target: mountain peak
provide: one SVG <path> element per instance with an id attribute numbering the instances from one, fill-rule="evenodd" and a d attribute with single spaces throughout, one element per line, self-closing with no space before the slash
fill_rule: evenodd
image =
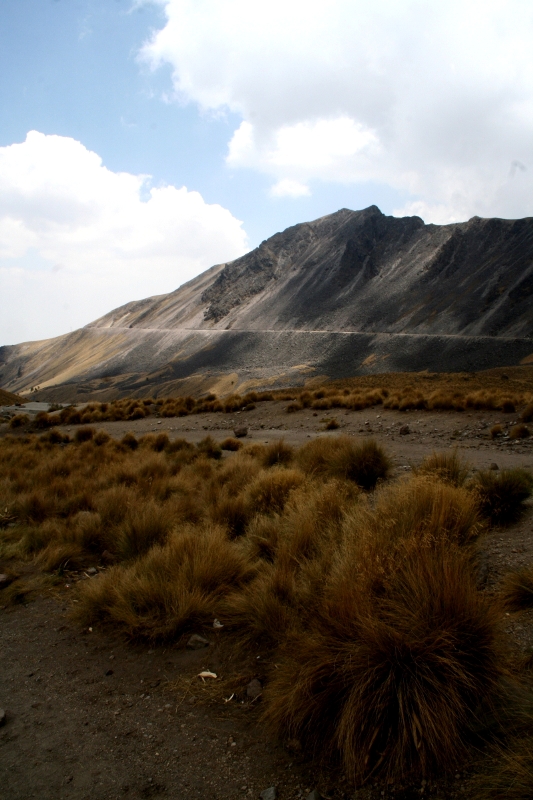
<path id="1" fill-rule="evenodd" d="M 533 220 L 478 219 L 450 225 L 426 225 L 418 216 L 400 218 L 384 215 L 376 205 L 357 211 L 343 208 L 334 213 L 278 232 L 238 260 L 212 267 L 172 293 L 127 304 L 81 330 L 47 342 L 0 348 L 4 386 L 18 392 L 31 386 L 101 378 L 136 382 L 134 376 L 158 375 L 161 370 L 174 376 L 234 371 L 253 377 L 279 376 L 304 367 L 333 377 L 367 370 L 466 369 L 515 364 L 533 355 Z"/>

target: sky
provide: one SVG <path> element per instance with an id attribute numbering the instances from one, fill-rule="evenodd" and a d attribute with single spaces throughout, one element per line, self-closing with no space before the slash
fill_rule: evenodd
<path id="1" fill-rule="evenodd" d="M 385 214 L 421 216 L 426 223 L 447 224 L 476 216 L 533 217 L 533 4 L 528 0 L 372 0 L 160 0 L 0 0 L 0 346 L 55 336 L 74 330 L 126 302 L 171 291 L 210 266 L 238 257 L 281 229 L 345 208 L 360 209 L 375 203 Z"/>

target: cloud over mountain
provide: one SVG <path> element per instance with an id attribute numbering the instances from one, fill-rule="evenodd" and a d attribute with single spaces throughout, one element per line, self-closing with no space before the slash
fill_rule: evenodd
<path id="1" fill-rule="evenodd" d="M 473 215 L 519 217 L 533 214 L 533 6 L 525 0 L 449 0 L 444 4 L 415 0 L 378 0 L 370 4 L 362 0 L 273 0 L 250 3 L 243 0 L 158 0 L 166 12 L 166 23 L 145 45 L 142 56 L 154 66 L 170 63 L 177 98 L 217 113 L 229 109 L 243 117 L 229 144 L 227 161 L 230 166 L 250 168 L 271 175 L 276 195 L 302 196 L 309 183 L 317 180 L 347 183 L 370 181 L 387 184 L 409 199 L 399 213 L 419 213 L 427 221 L 443 223 L 466 219 Z"/>
<path id="2" fill-rule="evenodd" d="M 0 148 L 0 295 L 2 299 L 0 343 L 16 342 L 30 326 L 32 339 L 51 336 L 85 323 L 117 304 L 139 297 L 171 291 L 214 263 L 231 259 L 244 253 L 247 248 L 246 236 L 239 221 L 219 205 L 206 203 L 198 192 L 172 186 L 151 187 L 149 176 L 113 172 L 104 166 L 100 157 L 74 139 L 31 131 L 24 142 Z"/>

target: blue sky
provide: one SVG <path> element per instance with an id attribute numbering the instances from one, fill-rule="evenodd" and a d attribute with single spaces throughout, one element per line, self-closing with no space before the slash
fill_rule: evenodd
<path id="1" fill-rule="evenodd" d="M 0 345 L 56 335 L 75 328 L 129 300 L 171 290 L 213 263 L 236 257 L 280 229 L 347 207 L 357 209 L 376 203 L 386 214 L 420 214 L 427 222 L 448 223 L 476 215 L 514 217 L 532 215 L 533 126 L 531 37 L 533 22 L 531 5 L 520 0 L 436 4 L 419 0 L 378 0 L 370 7 L 361 0 L 243 2 L 237 0 L 4 0 L 0 4 Z"/>

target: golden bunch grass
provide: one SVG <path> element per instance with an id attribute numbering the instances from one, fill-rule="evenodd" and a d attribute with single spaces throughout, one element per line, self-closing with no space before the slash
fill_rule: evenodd
<path id="1" fill-rule="evenodd" d="M 492 525 L 507 525 L 516 521 L 524 510 L 524 503 L 531 495 L 533 491 L 533 475 L 522 468 L 515 468 L 506 470 L 494 471 L 489 470 L 477 472 L 471 483 L 471 489 L 477 495 L 478 503 L 481 513 Z"/>
<path id="2" fill-rule="evenodd" d="M 297 463 L 305 472 L 317 475 L 321 474 L 353 481 L 363 489 L 373 489 L 379 481 L 386 480 L 389 474 L 391 465 L 390 460 L 382 448 L 373 440 L 358 442 L 348 436 L 339 436 L 335 437 L 319 437 L 304 445 L 298 452 Z"/>
<path id="3" fill-rule="evenodd" d="M 476 778 L 473 785 L 472 800 L 529 800 L 533 795 L 533 736 L 530 730 L 529 734 L 514 736 L 508 739 L 503 745 L 499 744 L 493 748 L 483 770 Z"/>
<path id="4" fill-rule="evenodd" d="M 417 547 L 402 547 L 384 567 L 382 580 L 376 588 L 365 563 L 346 564 L 327 585 L 320 604 L 304 626 L 289 633 L 276 659 L 277 666 L 265 691 L 265 722 L 278 735 L 299 739 L 315 756 L 341 757 L 348 774 L 358 783 L 377 772 L 396 779 L 415 774 L 429 775 L 438 767 L 453 767 L 464 752 L 470 718 L 479 702 L 495 690 L 500 671 L 499 647 L 495 633 L 498 616 L 490 601 L 477 591 L 468 556 L 452 547 Z"/>
<path id="5" fill-rule="evenodd" d="M 460 458 L 456 449 L 451 451 L 446 451 L 438 453 L 435 452 L 431 455 L 425 458 L 421 464 L 415 471 L 416 474 L 423 475 L 433 475 L 443 482 L 450 483 L 455 486 L 463 486 L 469 474 L 470 466 Z"/>
<path id="6" fill-rule="evenodd" d="M 520 439 L 527 438 L 531 435 L 528 426 L 522 423 L 520 423 L 510 428 L 509 434 L 510 439 Z"/>
<path id="7" fill-rule="evenodd" d="M 508 573 L 505 577 L 502 588 L 502 593 L 504 601 L 507 607 L 513 611 L 520 611 L 533 608 L 533 566 L 529 565 L 516 572 Z"/>
<path id="8" fill-rule="evenodd" d="M 40 412 L 33 421 L 24 414 L 17 415 L 12 426 L 40 430 L 64 424 L 73 425 L 89 425 L 109 421 L 125 421 L 142 419 L 148 416 L 175 417 L 205 413 L 230 413 L 253 410 L 259 402 L 288 401 L 287 412 L 297 412 L 303 409 L 326 410 L 337 408 L 360 410 L 380 405 L 390 409 L 432 411 L 444 410 L 463 411 L 470 409 L 481 410 L 499 410 L 505 413 L 513 413 L 520 408 L 522 422 L 527 423 L 533 419 L 533 370 L 529 367 L 512 367 L 505 370 L 491 370 L 475 373 L 390 373 L 361 376 L 317 385 L 312 379 L 308 386 L 272 391 L 249 391 L 243 394 L 232 394 L 224 398 L 209 394 L 199 397 L 185 396 L 138 399 L 128 397 L 101 402 L 91 402 L 82 407 L 69 406 L 55 412 Z"/>
<path id="9" fill-rule="evenodd" d="M 67 444 L 48 434 L 0 439 L 0 490 L 4 504 L 0 521 L 0 558 L 30 561 L 57 581 L 66 571 L 112 559 L 115 565 L 79 585 L 75 613 L 81 624 L 111 624 L 133 639 L 172 642 L 219 619 L 225 635 L 236 649 L 254 644 L 267 650 L 270 668 L 263 700 L 266 725 L 280 738 L 299 738 L 309 754 L 342 759 L 347 773 L 358 783 L 377 773 L 397 779 L 453 768 L 465 754 L 476 707 L 493 693 L 506 662 L 499 645 L 500 604 L 476 587 L 474 543 L 483 527 L 480 514 L 494 514 L 496 489 L 478 476 L 468 483 L 456 454 L 433 455 L 414 476 L 388 483 L 389 457 L 375 442 L 340 436 L 322 437 L 296 450 L 279 441 L 269 446 L 254 444 L 223 455 L 217 443 L 207 437 L 199 446 L 162 436 L 132 437 L 136 445 L 102 437 L 94 430 Z M 523 494 L 511 493 L 511 504 L 522 503 L 527 474 L 508 476 L 498 473 L 498 498 L 518 482 Z"/>

